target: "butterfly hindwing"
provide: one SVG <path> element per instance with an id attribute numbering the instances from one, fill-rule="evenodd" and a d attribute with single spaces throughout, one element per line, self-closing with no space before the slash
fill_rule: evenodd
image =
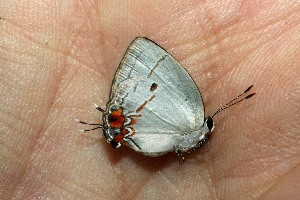
<path id="1" fill-rule="evenodd" d="M 151 41 L 145 38 L 137 38 L 129 47 L 116 73 L 111 90 L 110 99 L 108 106 L 112 104 L 122 106 L 124 114 L 131 114 L 137 117 L 135 124 L 132 125 L 135 131 L 134 135 L 130 136 L 131 140 L 127 142 L 130 143 L 133 141 L 139 145 L 141 151 L 145 154 L 150 154 L 162 152 L 172 150 L 172 144 L 178 143 L 181 135 L 190 133 L 195 130 L 200 129 L 204 121 L 204 110 L 201 96 L 197 87 L 192 79 L 186 71 L 174 58 L 158 45 Z"/>

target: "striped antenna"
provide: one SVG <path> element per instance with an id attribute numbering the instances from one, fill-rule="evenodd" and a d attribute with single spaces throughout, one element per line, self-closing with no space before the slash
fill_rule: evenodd
<path id="1" fill-rule="evenodd" d="M 215 112 L 212 116 L 212 118 L 216 115 L 222 111 L 227 109 L 232 106 L 237 104 L 245 100 L 250 98 L 256 94 L 257 93 L 252 93 L 241 99 L 238 98 L 242 97 L 245 94 L 249 92 L 253 86 L 252 84 L 250 87 L 249 87 L 242 93 L 232 100 L 227 103 Z"/>

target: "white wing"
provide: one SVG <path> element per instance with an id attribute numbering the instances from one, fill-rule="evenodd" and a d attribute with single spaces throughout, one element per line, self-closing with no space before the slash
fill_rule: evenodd
<path id="1" fill-rule="evenodd" d="M 130 137 L 141 149 L 136 149 L 133 144 L 134 149 L 148 155 L 158 155 L 173 150 L 173 145 L 177 144 L 183 134 L 188 134 L 202 127 L 204 120 L 204 110 L 201 96 L 197 87 L 192 79 L 186 71 L 174 58 L 158 45 L 151 41 L 145 38 L 136 38 L 127 50 L 125 55 L 115 75 L 108 105 L 117 105 L 122 106 L 125 115 L 130 114 L 141 115 L 132 126 L 135 130 L 135 135 Z M 128 141 L 131 145 L 132 141 Z"/>

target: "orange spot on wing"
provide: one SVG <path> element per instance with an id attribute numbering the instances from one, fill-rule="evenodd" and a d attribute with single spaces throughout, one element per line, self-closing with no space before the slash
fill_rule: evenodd
<path id="1" fill-rule="evenodd" d="M 116 110 L 115 110 L 109 115 L 108 119 L 108 123 L 109 123 L 111 127 L 116 128 L 121 128 L 119 127 L 123 126 L 125 119 L 123 115 L 122 114 L 122 110 L 121 108 Z"/>
<path id="2" fill-rule="evenodd" d="M 147 103 L 147 101 L 145 101 L 136 111 L 137 113 L 141 111 Z"/>
<path id="3" fill-rule="evenodd" d="M 153 95 L 150 99 L 144 102 L 136 111 L 137 113 L 141 111 L 142 109 L 143 111 L 143 109 L 146 105 L 148 102 L 152 101 L 155 97 L 155 95 Z"/>
<path id="4" fill-rule="evenodd" d="M 114 137 L 114 140 L 117 142 L 123 142 L 123 140 L 124 136 L 128 134 L 129 132 L 126 128 L 122 128 L 120 133 Z M 133 135 L 135 131 L 132 127 L 131 129 L 133 132 L 133 134 L 131 135 Z"/>
<path id="5" fill-rule="evenodd" d="M 128 125 L 132 125 L 136 123 L 136 120 L 133 118 L 131 118 L 130 117 L 131 121 Z"/>
<path id="6" fill-rule="evenodd" d="M 128 134 L 128 130 L 124 128 L 121 130 L 121 131 L 122 136 L 126 136 L 124 135 Z"/>
<path id="7" fill-rule="evenodd" d="M 114 139 L 116 142 L 120 142 L 123 141 L 123 135 L 121 134 L 117 135 L 114 137 Z"/>

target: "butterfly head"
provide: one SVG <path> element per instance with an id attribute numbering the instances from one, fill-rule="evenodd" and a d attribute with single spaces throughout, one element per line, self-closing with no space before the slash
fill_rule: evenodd
<path id="1" fill-rule="evenodd" d="M 215 124 L 212 117 L 208 116 L 205 121 L 204 126 L 205 131 L 206 133 L 210 133 L 214 130 L 215 126 Z"/>

